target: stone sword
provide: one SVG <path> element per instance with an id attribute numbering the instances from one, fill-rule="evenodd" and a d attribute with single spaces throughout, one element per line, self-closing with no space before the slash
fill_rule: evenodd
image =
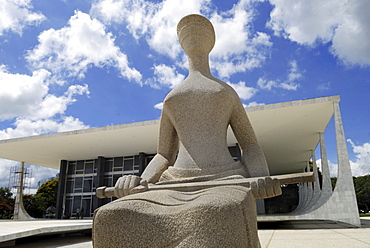
<path id="1" fill-rule="evenodd" d="M 166 190 L 189 191 L 194 191 L 212 187 L 220 186 L 237 185 L 248 187 L 250 186 L 252 182 L 256 182 L 260 179 L 264 179 L 267 177 L 255 177 L 251 178 L 234 179 L 224 180 L 207 181 L 193 182 L 173 183 L 161 184 L 149 184 L 146 190 Z M 277 179 L 280 185 L 292 184 L 310 182 L 314 182 L 315 178 L 313 172 L 306 172 L 304 173 L 298 173 L 270 176 L 271 179 Z M 103 186 L 96 189 L 96 195 L 98 198 L 115 197 L 114 187 L 109 187 Z M 132 189 L 131 192 L 132 194 L 141 192 L 145 190 L 146 187 L 141 185 Z"/>

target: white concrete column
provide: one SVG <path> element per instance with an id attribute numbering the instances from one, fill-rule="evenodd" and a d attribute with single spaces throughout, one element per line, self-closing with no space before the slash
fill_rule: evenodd
<path id="1" fill-rule="evenodd" d="M 354 189 L 353 181 L 352 178 L 352 174 L 350 166 L 346 140 L 343 127 L 342 120 L 339 108 L 339 103 L 335 101 L 334 106 L 334 119 L 336 135 L 337 154 L 338 166 L 338 171 L 336 187 L 344 185 L 350 189 Z"/>
<path id="2" fill-rule="evenodd" d="M 302 206 L 304 198 L 303 187 L 304 187 L 303 183 L 299 183 L 298 186 L 298 195 L 299 199 L 297 207 L 291 212 L 288 214 L 295 214 L 299 213 L 302 208 Z"/>
<path id="3" fill-rule="evenodd" d="M 304 212 L 312 211 L 312 210 L 317 202 L 321 194 L 321 192 L 319 178 L 317 170 L 316 158 L 314 150 L 313 152 L 312 150 L 311 154 L 313 166 L 313 171 L 315 179 L 315 180 L 313 183 L 313 194 L 311 200 L 304 210 Z"/>
<path id="4" fill-rule="evenodd" d="M 359 217 L 356 198 L 353 183 L 348 154 L 343 128 L 338 102 L 333 102 L 334 118 L 338 160 L 338 176 L 335 189 L 326 201 L 322 201 L 319 199 L 318 203 L 319 207 L 314 210 L 312 209 L 304 214 L 296 217 L 296 219 L 318 219 L 338 221 L 344 222 L 358 227 L 362 226 Z M 324 179 L 331 178 L 326 173 Z M 322 157 L 324 164 L 327 159 Z"/>
<path id="5" fill-rule="evenodd" d="M 265 208 L 265 204 L 264 199 L 256 199 L 257 214 L 264 214 L 266 213 Z"/>
<path id="6" fill-rule="evenodd" d="M 315 210 L 322 206 L 331 196 L 332 194 L 332 189 L 330 175 L 328 163 L 325 146 L 323 134 L 321 132 L 319 135 L 320 141 L 321 161 L 322 167 L 321 165 L 322 176 L 322 180 L 321 191 L 319 197 L 316 201 L 315 204 L 306 212 L 310 212 Z M 316 158 L 312 158 L 315 160 L 316 162 Z"/>
<path id="7" fill-rule="evenodd" d="M 352 176 L 347 147 L 341 115 L 339 107 L 339 102 L 334 102 L 334 120 L 336 136 L 338 171 L 337 180 L 335 190 L 334 188 L 334 193 L 340 197 L 337 208 L 343 211 L 342 214 L 346 213 L 346 222 L 351 223 L 360 227 L 360 223 L 357 203 Z"/>
<path id="8" fill-rule="evenodd" d="M 24 162 L 21 162 L 21 166 L 19 172 L 18 171 L 19 175 L 17 190 L 15 202 L 14 211 L 14 220 L 26 220 L 33 219 L 27 212 L 24 208 L 23 201 L 23 197 L 24 177 Z"/>
<path id="9" fill-rule="evenodd" d="M 322 133 L 319 134 L 320 142 L 321 164 L 322 176 L 322 194 L 323 194 L 322 198 L 324 197 L 327 199 L 331 196 L 332 192 L 332 186 L 330 176 L 330 174 L 326 149 L 324 138 L 324 134 Z"/>
<path id="10" fill-rule="evenodd" d="M 307 183 L 306 184 L 307 189 L 305 202 L 304 204 L 303 211 L 308 207 L 309 207 L 313 197 L 313 189 L 312 185 L 313 186 L 311 182 Z M 309 172 L 310 172 L 310 168 L 309 163 L 307 160 L 306 171 Z"/>
<path id="11" fill-rule="evenodd" d="M 318 170 L 317 166 L 316 159 L 315 151 L 312 151 L 312 156 L 313 170 L 315 179 L 314 186 L 314 195 L 318 195 L 315 197 L 318 198 L 318 196 L 321 192 L 319 177 Z"/>

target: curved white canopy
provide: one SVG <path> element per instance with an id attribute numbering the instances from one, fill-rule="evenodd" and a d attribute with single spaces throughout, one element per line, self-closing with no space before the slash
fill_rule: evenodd
<path id="1" fill-rule="evenodd" d="M 149 154 L 156 154 L 159 120 L 148 121 L 88 129 L 50 134 L 5 140 L 0 140 L 0 158 L 8 159 L 58 169 L 61 160 L 73 160 L 94 159 L 99 156 L 110 157 L 132 155 L 142 152 Z M 246 108 L 247 113 L 256 133 L 269 165 L 271 174 L 280 174 L 302 172 L 311 155 L 311 150 L 315 150 L 319 140 L 319 133 L 324 132 L 333 114 L 333 103 L 340 100 L 339 96 L 331 96 L 318 98 L 273 104 Z M 231 131 L 229 129 L 228 142 L 229 146 L 237 143 Z"/>

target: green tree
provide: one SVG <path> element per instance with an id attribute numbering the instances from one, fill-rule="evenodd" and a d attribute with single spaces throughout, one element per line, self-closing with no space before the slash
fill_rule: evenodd
<path id="1" fill-rule="evenodd" d="M 35 218 L 42 218 L 44 217 L 46 213 L 47 203 L 47 199 L 41 196 L 35 195 L 24 195 L 23 197 L 23 201 L 24 207 L 28 214 L 31 216 Z"/>
<path id="2" fill-rule="evenodd" d="M 59 178 L 54 178 L 56 179 L 49 180 L 41 185 L 37 191 L 36 195 L 39 196 L 41 196 L 45 198 L 47 202 L 47 207 L 54 207 L 56 206 L 57 192 L 58 188 L 58 184 Z"/>
<path id="3" fill-rule="evenodd" d="M 23 196 L 24 206 L 26 210 L 32 217 L 37 218 L 42 218 L 46 216 L 52 217 L 55 213 L 56 202 L 58 185 L 59 178 L 49 180 L 40 186 L 35 195 L 27 195 Z"/>
<path id="4" fill-rule="evenodd" d="M 367 176 L 362 176 L 355 178 L 354 179 L 354 183 L 357 200 L 359 210 L 364 210 L 367 214 L 370 210 L 370 175 L 365 175 Z"/>
<path id="5" fill-rule="evenodd" d="M 0 219 L 9 219 L 12 217 L 14 208 L 14 204 L 15 200 L 14 200 L 12 192 L 11 193 L 10 188 L 6 188 L 0 187 Z"/>
<path id="6" fill-rule="evenodd" d="M 355 191 L 358 207 L 358 209 L 363 211 L 368 212 L 370 211 L 370 175 L 364 175 L 366 176 L 354 177 L 353 176 L 353 180 Z M 331 177 L 332 186 L 334 191 L 336 185 L 337 179 L 336 177 L 332 178 Z"/>
<path id="7" fill-rule="evenodd" d="M 338 178 L 334 177 L 332 179 L 331 177 L 332 190 L 334 191 L 336 185 L 337 179 Z"/>

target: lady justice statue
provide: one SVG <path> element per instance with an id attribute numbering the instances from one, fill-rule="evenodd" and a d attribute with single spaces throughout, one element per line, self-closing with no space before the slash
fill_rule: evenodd
<path id="1" fill-rule="evenodd" d="M 257 228 L 255 199 L 272 197 L 281 194 L 280 183 L 270 178 L 266 161 L 248 117 L 236 92 L 227 84 L 212 76 L 209 65 L 209 55 L 215 43 L 215 33 L 211 22 L 201 15 L 188 15 L 178 22 L 177 32 L 180 44 L 189 57 L 189 76 L 165 97 L 161 119 L 157 153 L 140 177 L 134 176 L 123 176 L 116 183 L 114 193 L 119 199 L 97 209 L 94 216 L 93 233 L 93 247 L 259 247 Z M 229 124 L 231 126 L 242 152 L 242 161 L 234 161 L 229 152 L 226 139 Z M 233 180 L 251 177 L 265 177 L 252 183 L 248 187 L 232 184 Z M 151 184 L 181 184 L 181 189 L 147 190 Z M 186 190 L 187 183 L 208 182 L 209 186 L 196 190 Z M 231 184 L 224 186 L 218 186 L 217 182 L 226 180 Z M 139 191 L 143 192 L 131 194 Z"/>

